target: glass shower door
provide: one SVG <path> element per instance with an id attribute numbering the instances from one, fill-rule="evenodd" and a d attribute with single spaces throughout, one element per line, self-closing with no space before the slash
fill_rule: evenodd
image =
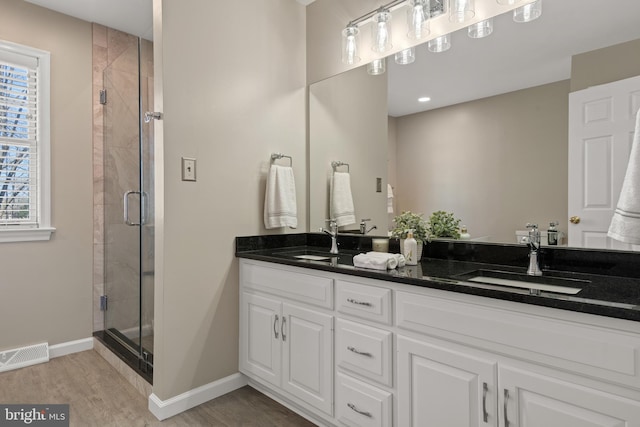
<path id="1" fill-rule="evenodd" d="M 105 293 L 107 297 L 107 306 L 105 312 L 105 332 L 116 340 L 139 360 L 139 366 L 145 373 L 152 365 L 153 339 L 153 213 L 152 144 L 151 125 L 141 121 L 142 111 L 146 111 L 152 94 L 152 78 L 142 68 L 143 62 L 139 60 L 143 55 L 136 42 L 106 69 L 103 76 L 106 99 L 104 106 L 105 127 L 104 142 L 104 272 Z"/>

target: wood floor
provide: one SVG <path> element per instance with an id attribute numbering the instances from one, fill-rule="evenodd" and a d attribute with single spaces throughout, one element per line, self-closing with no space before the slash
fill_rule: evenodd
<path id="1" fill-rule="evenodd" d="M 148 410 L 148 400 L 140 394 L 110 365 L 96 351 L 85 351 L 53 359 L 49 362 L 11 371 L 0 373 L 0 404 L 18 403 L 45 404 L 69 403 L 70 407 L 70 426 L 122 426 L 126 427 L 149 426 L 224 426 L 305 427 L 314 425 L 271 399 L 249 387 L 245 387 L 163 421 L 158 421 Z"/>

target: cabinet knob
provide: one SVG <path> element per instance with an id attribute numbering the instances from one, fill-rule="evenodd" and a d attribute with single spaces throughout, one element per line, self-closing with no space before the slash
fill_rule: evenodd
<path id="1" fill-rule="evenodd" d="M 579 224 L 581 220 L 579 216 L 573 216 L 568 220 L 573 224 Z"/>

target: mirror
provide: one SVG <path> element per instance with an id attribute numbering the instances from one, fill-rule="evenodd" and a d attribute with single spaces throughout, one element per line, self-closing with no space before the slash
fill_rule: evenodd
<path id="1" fill-rule="evenodd" d="M 375 128 L 384 138 L 368 137 L 367 151 L 387 152 L 388 164 L 380 165 L 378 175 L 393 186 L 395 214 L 407 210 L 424 213 L 426 218 L 436 210 L 450 211 L 466 225 L 473 238 L 493 242 L 516 243 L 516 230 L 524 230 L 526 222 L 535 222 L 545 231 L 551 221 L 559 220 L 562 233 L 568 231 L 568 100 L 570 92 L 640 74 L 637 52 L 640 47 L 640 28 L 633 21 L 640 13 L 638 2 L 626 1 L 614 5 L 618 10 L 603 10 L 601 2 L 577 0 L 556 1 L 544 0 L 542 18 L 527 24 L 514 24 L 509 13 L 494 18 L 494 33 L 486 39 L 469 39 L 465 29 L 452 34 L 452 49 L 441 54 L 429 53 L 424 45 L 416 47 L 416 63 L 402 66 L 394 64 L 392 57 L 387 58 L 387 74 L 376 77 L 386 82 L 378 90 L 388 87 L 388 114 L 374 122 L 370 116 L 367 132 Z M 348 75 L 358 75 L 361 80 L 371 79 L 363 66 L 310 86 L 310 199 L 311 231 L 318 225 L 318 200 L 327 200 L 327 175 L 314 173 L 327 159 L 315 159 L 320 145 L 333 138 L 326 132 L 319 139 L 315 133 L 317 107 L 313 103 L 313 94 L 316 88 L 329 86 Z M 359 98 L 360 107 L 353 103 L 349 105 L 350 112 L 371 108 L 375 98 L 369 93 Z M 379 222 L 386 223 L 386 203 L 377 203 Z M 418 96 L 431 96 L 432 101 L 421 106 L 417 101 Z M 322 114 L 326 117 L 333 107 L 325 103 Z M 384 235 L 385 227 L 379 226 L 372 234 Z M 352 168 L 351 173 L 354 181 L 360 171 Z M 341 144 L 343 150 L 351 145 L 348 139 Z M 353 200 L 357 212 L 361 203 Z"/>

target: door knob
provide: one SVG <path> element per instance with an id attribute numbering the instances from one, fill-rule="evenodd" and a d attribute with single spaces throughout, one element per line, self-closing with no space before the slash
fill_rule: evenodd
<path id="1" fill-rule="evenodd" d="M 579 216 L 573 216 L 568 220 L 573 224 L 579 224 L 581 219 L 580 218 Z"/>

